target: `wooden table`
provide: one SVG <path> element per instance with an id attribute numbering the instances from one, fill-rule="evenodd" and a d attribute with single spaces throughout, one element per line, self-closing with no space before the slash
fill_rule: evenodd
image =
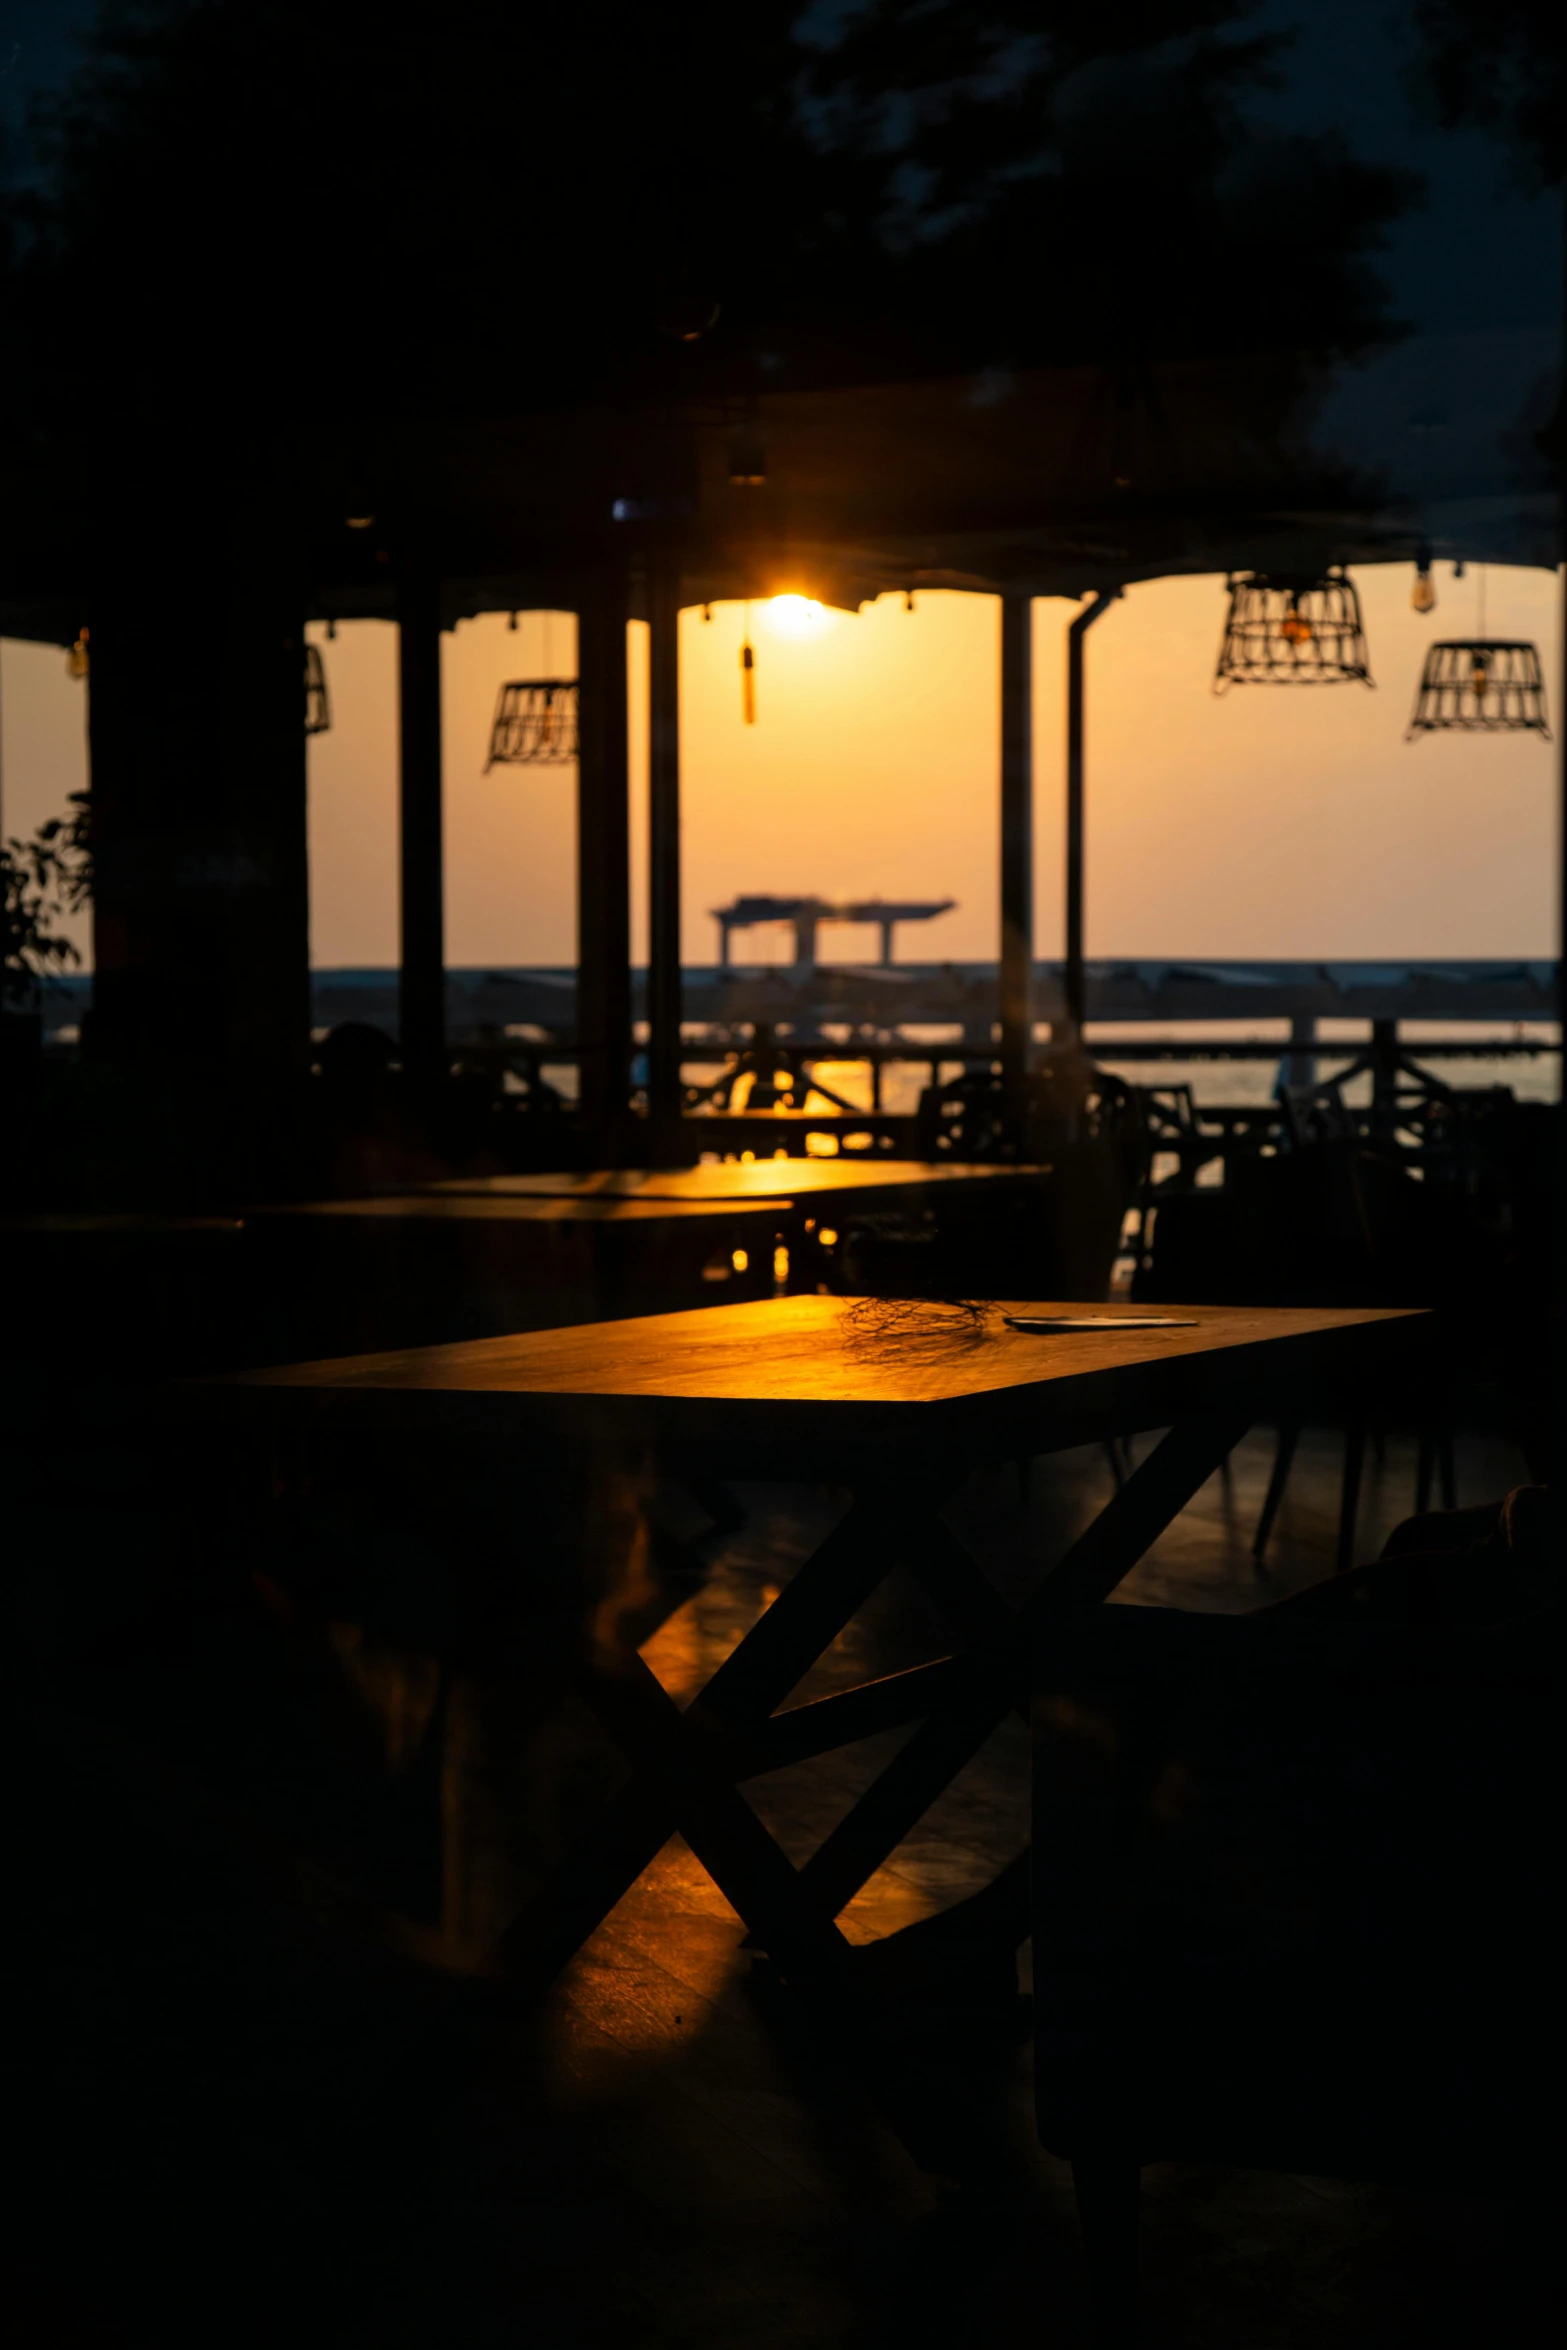
<path id="1" fill-rule="evenodd" d="M 894 1160 L 868 1153 L 827 1159 L 787 1158 L 708 1164 L 672 1170 L 598 1170 L 576 1173 L 535 1173 L 452 1179 L 420 1187 L 421 1193 L 493 1198 L 588 1197 L 698 1201 L 819 1200 L 824 1208 L 840 1194 L 857 1201 L 869 1193 L 900 1194 L 1036 1182 L 1050 1173 L 1047 1167 Z"/>
<path id="2" fill-rule="evenodd" d="M 771 1295 L 774 1241 L 787 1226 L 788 1198 L 704 1199 L 602 1195 L 474 1195 L 444 1191 L 290 1204 L 251 1213 L 252 1244 L 272 1271 L 279 1326 L 295 1335 L 270 1353 L 342 1353 L 454 1340 L 694 1304 L 707 1292 L 732 1298 Z"/>
<path id="3" fill-rule="evenodd" d="M 903 1286 L 907 1282 L 970 1293 L 1067 1285 L 1066 1267 L 1057 1247 L 1059 1217 L 1052 1214 L 1048 1167 L 897 1160 L 869 1152 L 831 1159 L 781 1158 L 707 1164 L 674 1170 L 609 1170 L 467 1179 L 430 1186 L 423 1196 L 510 1198 L 563 1197 L 720 1203 L 776 1201 L 791 1262 L 790 1286 L 799 1289 Z M 882 1263 L 888 1240 L 903 1235 L 905 1254 Z"/>
<path id="4" fill-rule="evenodd" d="M 35 1390 L 42 1369 L 76 1387 L 178 1375 L 256 1360 L 257 1337 L 244 1277 L 244 1224 L 237 1217 L 145 1212 L 53 1211 L 0 1216 L 0 1254 L 5 1266 L 5 1312 L 0 1334 L 0 1375 Z"/>
<path id="5" fill-rule="evenodd" d="M 833 1976 L 847 1955 L 835 1918 L 1012 1709 L 1026 1704 L 1032 1646 L 1064 1612 L 1103 1603 L 1259 1416 L 1279 1412 L 1296 1382 L 1365 1378 L 1428 1335 L 1432 1317 L 1404 1312 L 1189 1308 L 1192 1327 L 1029 1337 L 1009 1329 L 994 1306 L 975 1327 L 939 1310 L 914 1322 L 838 1298 L 801 1297 L 259 1372 L 186 1390 L 180 1407 L 273 1426 L 387 1430 L 405 1447 L 441 1431 L 495 1433 L 517 1457 L 624 1443 L 709 1462 L 718 1474 L 843 1483 L 853 1496 L 845 1516 L 682 1713 L 633 1649 L 587 1643 L 574 1669 L 581 1692 L 635 1766 L 630 1783 L 500 1944 L 498 1962 L 531 1976 L 563 1964 L 677 1829 L 760 1942 L 794 1975 Z M 1008 1603 L 944 1521 L 941 1508 L 975 1465 L 1153 1429 L 1168 1431 L 1020 1609 Z M 896 1564 L 916 1572 L 953 1626 L 952 1650 L 904 1673 L 780 1711 L 786 1698 Z M 739 1792 L 744 1780 L 910 1722 L 921 1725 L 804 1867 L 796 1871 Z"/>

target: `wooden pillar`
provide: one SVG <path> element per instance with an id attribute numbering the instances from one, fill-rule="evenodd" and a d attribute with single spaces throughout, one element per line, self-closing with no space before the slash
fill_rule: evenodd
<path id="1" fill-rule="evenodd" d="M 1317 1063 L 1315 1049 L 1317 1038 L 1317 1021 L 1313 1014 L 1295 1014 L 1291 1021 L 1290 1049 L 1281 1061 L 1279 1075 L 1281 1082 L 1294 1087 L 1311 1087 L 1317 1083 Z"/>
<path id="2" fill-rule="evenodd" d="M 1395 1141 L 1397 1129 L 1397 1093 L 1399 1044 L 1397 1019 L 1373 1019 L 1370 1049 L 1372 1072 L 1371 1133 L 1374 1139 L 1390 1144 Z"/>
<path id="3" fill-rule="evenodd" d="M 1087 631 L 1115 599 L 1119 591 L 1101 592 L 1073 619 L 1068 631 L 1066 884 L 1064 993 L 1066 1001 L 1066 1045 L 1073 1050 L 1080 1049 L 1086 1013 L 1084 922 L 1085 863 L 1084 812 L 1084 640 Z"/>
<path id="4" fill-rule="evenodd" d="M 627 584 L 623 561 L 609 561 L 585 581 L 579 599 L 580 750 L 578 800 L 578 942 L 577 1021 L 580 1109 L 597 1154 L 611 1161 L 622 1146 L 627 1113 L 632 1036 L 629 931 Z"/>
<path id="5" fill-rule="evenodd" d="M 1000 1027 L 1002 1068 L 1009 1079 L 1021 1078 L 1030 1067 L 1032 1036 L 1033 889 L 1032 629 L 1032 599 L 1026 595 L 1007 595 L 1002 598 L 1001 625 Z"/>
<path id="6" fill-rule="evenodd" d="M 92 1191 L 112 1204 L 186 1205 L 262 1195 L 289 1175 L 290 1102 L 309 1071 L 309 982 L 301 535 L 285 489 L 264 453 L 240 467 L 231 449 L 202 440 L 202 419 L 184 416 L 164 426 L 108 435 L 93 468 L 97 525 L 91 585 L 88 715 L 92 794 L 94 1001 L 84 1041 L 92 1059 L 137 1063 L 143 1073 L 92 1141 Z"/>
<path id="7" fill-rule="evenodd" d="M 661 556 L 654 564 L 649 576 L 650 672 L 648 1059 L 650 1116 L 661 1127 L 680 1117 L 682 1106 L 681 1065 L 681 833 L 679 707 L 679 562 Z"/>
<path id="8" fill-rule="evenodd" d="M 420 1079 L 438 1078 L 445 1070 L 445 1006 L 440 581 L 413 559 L 405 565 L 399 582 L 400 930 L 399 1017 L 404 1068 Z"/>

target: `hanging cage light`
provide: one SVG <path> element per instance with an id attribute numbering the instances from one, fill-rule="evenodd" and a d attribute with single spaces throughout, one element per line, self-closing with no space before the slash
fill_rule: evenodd
<path id="1" fill-rule="evenodd" d="M 1360 681 L 1372 685 L 1358 591 L 1341 567 L 1316 575 L 1239 574 L 1228 578 L 1230 603 L 1214 680 L 1216 694 L 1240 683 L 1306 684 Z"/>
<path id="2" fill-rule="evenodd" d="M 1543 670 L 1537 646 L 1533 642 L 1480 638 L 1432 642 L 1427 651 L 1406 740 L 1433 731 L 1532 731 L 1549 740 Z"/>
<path id="3" fill-rule="evenodd" d="M 304 648 L 304 731 L 308 736 L 328 731 L 331 724 L 330 700 L 322 656 L 317 645 L 307 642 Z"/>
<path id="4" fill-rule="evenodd" d="M 579 751 L 579 700 L 577 679 L 549 678 L 507 682 L 501 686 L 494 715 L 486 771 L 497 764 L 560 765 L 576 761 Z"/>

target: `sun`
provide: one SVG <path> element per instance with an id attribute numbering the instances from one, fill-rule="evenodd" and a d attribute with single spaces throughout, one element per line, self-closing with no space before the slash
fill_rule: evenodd
<path id="1" fill-rule="evenodd" d="M 811 642 L 822 636 L 833 624 L 833 615 L 817 600 L 791 593 L 775 596 L 768 605 L 768 624 L 773 633 L 795 642 Z"/>

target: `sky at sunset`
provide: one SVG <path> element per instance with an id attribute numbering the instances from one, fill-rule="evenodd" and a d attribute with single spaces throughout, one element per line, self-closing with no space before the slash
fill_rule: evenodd
<path id="1" fill-rule="evenodd" d="M 1088 947 L 1091 955 L 1215 957 L 1548 956 L 1553 942 L 1554 747 L 1532 736 L 1402 739 L 1423 650 L 1433 637 L 1476 633 L 1482 576 L 1439 567 L 1437 612 L 1412 613 L 1407 566 L 1358 572 L 1376 687 L 1209 690 L 1225 599 L 1218 577 L 1134 586 L 1088 638 Z M 989 597 L 928 593 L 832 616 L 811 642 L 777 635 L 767 606 L 753 608 L 758 720 L 742 724 L 739 660 L 745 608 L 727 603 L 681 616 L 687 961 L 716 958 L 710 908 L 742 890 L 957 898 L 957 911 L 899 939 L 902 960 L 990 957 L 996 942 L 998 604 Z M 445 639 L 448 961 L 456 966 L 569 962 L 574 954 L 573 769 L 483 769 L 494 695 L 505 678 L 573 671 L 574 623 L 566 616 L 469 621 Z M 367 621 L 313 631 L 326 660 L 335 723 L 309 746 L 313 960 L 319 967 L 396 962 L 395 629 Z M 57 648 L 6 642 L 2 656 L 5 831 L 28 832 L 84 780 L 83 697 Z M 1054 599 L 1035 604 L 1038 952 L 1060 952 L 1065 629 L 1074 607 Z M 1555 583 L 1547 572 L 1489 566 L 1483 577 L 1487 633 L 1536 639 L 1547 657 L 1553 723 L 1562 713 Z M 645 723 L 632 725 L 636 869 L 644 870 Z M 845 927 L 822 934 L 828 959 L 872 959 L 875 934 Z M 645 709 L 646 629 L 628 631 L 633 710 Z M 740 959 L 788 959 L 783 931 L 736 939 Z"/>

